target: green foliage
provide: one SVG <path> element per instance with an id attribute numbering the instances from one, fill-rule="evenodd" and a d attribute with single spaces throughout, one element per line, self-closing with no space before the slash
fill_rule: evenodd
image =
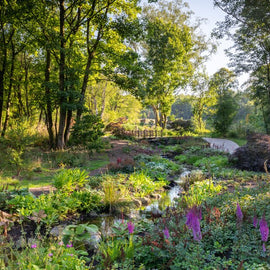
<path id="1" fill-rule="evenodd" d="M 57 189 L 68 193 L 80 188 L 82 188 L 88 181 L 88 175 L 85 170 L 81 171 L 80 169 L 71 169 L 65 170 L 65 169 L 60 172 L 54 176 L 53 184 Z"/>
<path id="2" fill-rule="evenodd" d="M 126 187 L 118 182 L 117 181 L 113 181 L 113 179 L 108 179 L 107 181 L 103 182 L 102 186 L 104 194 L 104 198 L 103 198 L 105 206 L 109 207 L 109 211 L 111 214 L 112 210 L 113 210 L 127 199 L 126 196 L 128 195 L 128 191 Z"/>
<path id="3" fill-rule="evenodd" d="M 191 208 L 194 206 L 201 205 L 203 201 L 204 201 L 209 198 L 215 196 L 221 192 L 223 188 L 221 185 L 214 186 L 213 181 L 209 179 L 200 182 L 196 182 L 190 186 L 189 190 L 188 190 L 187 194 L 185 194 L 179 199 L 180 203 L 180 205 L 184 206 L 184 208 Z"/>
<path id="4" fill-rule="evenodd" d="M 79 200 L 80 204 L 78 207 L 79 212 L 84 212 L 88 213 L 94 210 L 95 211 L 101 211 L 104 207 L 102 200 L 103 200 L 103 195 L 102 193 L 95 190 L 93 190 L 90 188 L 85 188 L 87 189 L 77 191 L 73 193 L 72 192 L 72 197 L 74 197 L 78 202 Z"/>
<path id="5" fill-rule="evenodd" d="M 236 91 L 237 83 L 235 78 L 235 74 L 231 71 L 225 68 L 221 68 L 219 71 L 214 74 L 210 81 L 210 88 L 217 93 L 217 102 L 214 106 L 215 112 L 213 116 L 213 124 L 215 129 L 219 134 L 226 135 L 231 124 L 237 111 L 236 110 L 238 105 L 235 99 L 235 95 L 233 91 Z"/>
<path id="6" fill-rule="evenodd" d="M 89 240 L 93 234 L 98 234 L 99 230 L 97 226 L 93 224 L 81 224 L 77 225 L 69 225 L 65 227 L 62 233 L 62 239 L 64 244 L 66 245 L 70 243 L 75 246 L 79 246 L 82 245 L 83 241 Z"/>
<path id="7" fill-rule="evenodd" d="M 50 225 L 55 223 L 59 220 L 64 220 L 69 216 L 76 215 L 81 212 L 89 212 L 93 210 L 99 210 L 103 208 L 101 193 L 91 190 L 85 190 L 83 191 L 75 191 L 70 194 L 60 192 L 45 194 L 43 194 L 36 198 L 31 194 L 25 194 L 8 197 L 9 200 L 5 203 L 8 210 L 14 213 L 18 213 L 21 217 L 28 218 L 34 216 L 41 211 L 44 211 L 44 216 L 41 217 L 40 221 L 45 224 Z"/>
<path id="8" fill-rule="evenodd" d="M 70 143 L 76 145 L 83 145 L 87 146 L 88 149 L 98 149 L 102 148 L 102 144 L 101 137 L 103 135 L 103 131 L 104 125 L 100 117 L 92 114 L 87 114 L 82 117 L 82 119 L 76 122 L 72 129 L 71 137 L 70 139 Z"/>
<path id="9" fill-rule="evenodd" d="M 135 157 L 135 158 L 141 169 L 148 175 L 153 178 L 157 180 L 164 180 L 166 179 L 168 175 L 173 175 L 178 173 L 181 168 L 179 165 L 172 161 L 158 156 L 139 155 Z"/>
<path id="10" fill-rule="evenodd" d="M 233 121 L 234 116 L 236 115 L 236 111 L 237 105 L 234 96 L 228 93 L 222 96 L 222 98 L 219 98 L 216 107 L 216 113 L 214 117 L 214 121 L 213 124 L 215 129 L 219 134 L 226 135 L 229 129 L 229 128 Z"/>
<path id="11" fill-rule="evenodd" d="M 34 243 L 26 244 L 20 251 L 12 247 L 11 252 L 12 260 L 8 259 L 7 266 L 3 268 L 1 268 L 6 270 L 17 269 L 25 270 L 32 269 L 37 270 L 42 269 L 46 269 L 50 270 L 59 269 L 68 270 L 70 269 L 85 270 L 89 268 L 86 265 L 86 259 L 87 252 L 80 250 L 78 250 L 73 247 L 67 247 L 61 243 L 53 242 L 47 243 L 46 241 L 42 241 L 35 239 Z M 0 266 L 2 261 L 0 258 Z"/>
<path id="12" fill-rule="evenodd" d="M 142 171 L 140 172 L 136 172 L 130 175 L 128 180 L 128 184 L 131 185 L 133 191 L 135 196 L 140 197 L 145 197 L 145 196 L 150 194 L 157 190 L 162 189 L 167 183 L 166 181 L 162 180 L 157 181 L 153 181 L 151 177 L 147 175 L 147 171 L 146 173 Z"/>

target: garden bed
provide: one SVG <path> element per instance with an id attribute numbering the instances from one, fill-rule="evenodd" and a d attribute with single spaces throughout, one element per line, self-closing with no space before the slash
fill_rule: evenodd
<path id="1" fill-rule="evenodd" d="M 232 169 L 228 159 L 228 154 L 208 148 L 206 143 L 199 139 L 185 138 L 181 140 L 161 140 L 160 142 L 126 145 L 120 151 L 124 151 L 122 157 L 119 152 L 115 152 L 114 159 L 108 167 L 110 174 L 89 177 L 88 173 L 78 169 L 62 170 L 54 179 L 55 192 L 34 198 L 26 192 L 19 194 L 12 194 L 2 201 L 1 209 L 6 212 L 19 214 L 19 222 L 27 240 L 20 248 L 16 250 L 17 236 L 13 234 L 14 243 L 8 243 L 6 237 L 2 237 L 2 250 L 1 265 L 3 269 L 12 269 L 17 262 L 22 262 L 19 269 L 30 269 L 34 267 L 49 269 L 54 265 L 59 265 L 60 269 L 76 269 L 71 265 L 76 265 L 77 269 L 266 269 L 270 267 L 269 258 L 270 252 L 267 229 L 270 221 L 270 189 L 268 177 L 265 173 L 253 173 Z M 132 220 L 125 210 L 140 204 L 159 193 L 168 185 L 167 178 L 175 179 L 188 167 L 191 172 L 180 183 L 183 189 L 181 196 L 175 201 L 174 205 L 146 219 L 142 216 Z M 114 214 L 119 218 L 110 224 L 110 232 L 101 236 L 98 232 L 101 228 L 91 224 L 91 217 L 98 216 L 104 213 Z M 50 234 L 52 228 L 63 223 L 64 232 L 54 236 Z M 11 236 L 19 227 L 12 227 L 12 220 L 5 225 L 12 229 L 6 233 Z M 94 238 L 99 240 L 94 244 L 85 241 Z M 159 153 L 163 156 L 169 156 L 172 160 L 154 154 Z M 88 223 L 84 225 L 83 220 L 88 217 Z M 133 162 L 127 161 L 132 157 Z M 38 258 L 44 258 L 41 262 Z"/>

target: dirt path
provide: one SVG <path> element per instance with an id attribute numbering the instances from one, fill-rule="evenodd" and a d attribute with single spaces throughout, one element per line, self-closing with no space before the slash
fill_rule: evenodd
<path id="1" fill-rule="evenodd" d="M 223 151 L 227 152 L 231 154 L 238 148 L 239 148 L 239 145 L 234 142 L 230 140 L 225 139 L 209 138 L 202 138 L 209 143 L 211 148 L 219 149 Z"/>

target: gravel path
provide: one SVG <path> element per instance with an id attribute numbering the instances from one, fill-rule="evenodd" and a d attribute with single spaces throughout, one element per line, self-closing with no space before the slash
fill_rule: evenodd
<path id="1" fill-rule="evenodd" d="M 232 141 L 226 139 L 208 138 L 202 138 L 206 141 L 210 143 L 210 147 L 212 148 L 219 149 L 223 151 L 228 152 L 231 154 L 239 147 L 239 145 Z"/>

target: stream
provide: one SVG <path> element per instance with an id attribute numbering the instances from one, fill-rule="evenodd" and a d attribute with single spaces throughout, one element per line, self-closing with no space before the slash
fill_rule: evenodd
<path id="1" fill-rule="evenodd" d="M 184 180 L 191 172 L 185 169 L 178 178 L 171 181 L 172 185 L 169 189 L 162 193 L 160 199 L 152 200 L 150 204 L 146 206 L 142 206 L 136 209 L 130 209 L 130 213 L 128 214 L 128 218 L 125 217 L 125 219 L 139 220 L 140 219 L 149 218 L 154 215 L 161 216 L 163 212 L 166 208 L 175 205 L 175 199 L 181 197 L 182 189 L 180 185 Z M 100 231 L 103 235 L 107 235 L 111 233 L 111 227 L 115 224 L 122 222 L 122 217 L 117 217 L 114 215 L 104 215 L 92 218 L 91 218 L 86 222 L 97 225 L 99 227 Z"/>

